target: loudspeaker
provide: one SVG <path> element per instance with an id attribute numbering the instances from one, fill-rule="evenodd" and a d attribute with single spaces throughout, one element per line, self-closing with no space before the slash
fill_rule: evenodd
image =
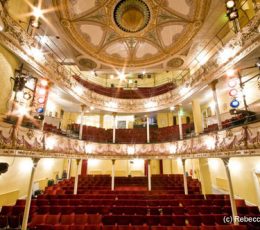
<path id="1" fill-rule="evenodd" d="M 8 167 L 9 167 L 8 163 L 0 162 L 0 175 L 7 172 L 8 171 Z"/>

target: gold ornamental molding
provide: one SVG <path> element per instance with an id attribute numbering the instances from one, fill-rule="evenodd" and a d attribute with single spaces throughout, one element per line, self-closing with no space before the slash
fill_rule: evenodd
<path id="1" fill-rule="evenodd" d="M 18 128 L 6 123 L 0 123 L 0 156 L 6 156 L 33 157 L 42 158 L 54 157 L 55 158 L 65 158 L 86 159 L 90 158 L 111 159 L 137 159 L 135 158 L 149 159 L 180 158 L 184 159 L 199 158 L 216 158 L 237 157 L 260 156 L 260 122 L 252 124 L 198 136 L 183 140 L 163 143 L 141 144 L 123 144 L 101 143 L 88 142 L 74 139 L 38 130 L 34 130 L 32 135 L 28 135 L 31 129 L 20 127 Z"/>
<path id="2" fill-rule="evenodd" d="M 174 105 L 180 104 L 184 100 L 206 86 L 215 79 L 220 78 L 226 70 L 234 65 L 260 46 L 260 36 L 259 32 L 260 16 L 259 9 L 256 13 L 256 16 L 237 34 L 222 48 L 230 48 L 235 50 L 235 56 L 224 63 L 219 63 L 217 53 L 213 55 L 209 61 L 202 66 L 193 74 L 186 79 L 183 79 L 183 84 L 177 88 L 161 95 L 143 99 L 123 99 L 113 98 L 95 93 L 95 92 L 85 88 L 76 81 L 68 70 L 61 64 L 57 62 L 51 54 L 45 54 L 44 60 L 38 61 L 28 54 L 27 49 L 38 44 L 36 40 L 28 35 L 18 23 L 14 20 L 4 11 L 0 9 L 0 15 L 5 25 L 5 30 L 0 33 L 0 43 L 12 52 L 18 57 L 25 62 L 40 75 L 47 78 L 52 82 L 56 84 L 77 99 L 79 102 L 88 106 L 93 106 L 98 109 L 108 111 L 120 113 L 144 113 L 156 111 L 168 108 Z M 180 96 L 179 91 L 183 85 L 189 87 L 190 91 L 184 96 Z M 78 86 L 82 88 L 82 94 L 79 94 Z"/>
<path id="3" fill-rule="evenodd" d="M 79 1 L 61 0 L 53 0 L 53 5 L 58 10 L 56 13 L 64 33 L 64 38 L 68 40 L 71 45 L 81 53 L 90 57 L 95 61 L 107 66 L 115 67 L 146 67 L 161 64 L 185 47 L 197 33 L 201 27 L 207 14 L 211 0 L 203 0 L 197 1 L 187 0 L 187 6 L 190 12 L 186 15 L 171 8 L 170 9 L 168 0 L 164 1 L 158 0 L 119 0 L 97 1 L 93 7 L 85 11 L 79 13 L 75 13 L 74 6 Z M 94 44 L 91 40 L 90 35 L 82 31 L 83 26 L 94 26 L 103 31 L 98 44 Z M 171 44 L 165 44 L 164 38 L 170 35 L 161 33 L 167 26 L 183 26 L 183 30 L 177 33 L 172 39 Z M 137 55 L 138 49 L 145 44 L 149 45 L 157 51 L 154 53 L 150 53 L 141 57 Z M 116 46 L 124 47 L 125 57 L 119 56 L 118 53 L 108 53 L 107 49 Z M 96 33 L 93 28 L 92 33 Z"/>

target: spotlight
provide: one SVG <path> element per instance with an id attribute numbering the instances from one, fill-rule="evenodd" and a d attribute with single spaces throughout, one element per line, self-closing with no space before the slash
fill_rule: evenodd
<path id="1" fill-rule="evenodd" d="M 228 86 L 231 88 L 237 87 L 236 86 L 238 83 L 238 79 L 234 78 L 232 80 L 231 78 L 228 82 Z"/>
<path id="2" fill-rule="evenodd" d="M 236 7 L 235 1 L 233 0 L 227 0 L 226 3 L 227 15 L 230 21 L 232 21 L 238 18 L 239 17 L 237 8 Z"/>
<path id="3" fill-rule="evenodd" d="M 229 95 L 233 97 L 235 97 L 237 94 L 237 90 L 236 89 L 232 89 L 229 91 Z"/>
<path id="4" fill-rule="evenodd" d="M 233 0 L 228 0 L 227 2 L 226 0 L 226 5 L 227 9 L 233 8 L 235 5 L 235 1 Z"/>
<path id="5" fill-rule="evenodd" d="M 43 78 L 40 82 L 40 84 L 44 87 L 46 87 L 48 85 L 48 81 L 44 79 Z"/>
<path id="6" fill-rule="evenodd" d="M 44 96 L 46 93 L 46 89 L 42 88 L 40 88 L 38 92 L 40 94 L 38 95 Z"/>
<path id="7" fill-rule="evenodd" d="M 237 108 L 240 104 L 238 100 L 236 99 L 235 99 L 231 101 L 230 106 L 233 108 Z"/>
<path id="8" fill-rule="evenodd" d="M 38 98 L 38 102 L 41 104 L 43 104 L 45 100 L 43 99 L 45 98 L 42 97 Z"/>

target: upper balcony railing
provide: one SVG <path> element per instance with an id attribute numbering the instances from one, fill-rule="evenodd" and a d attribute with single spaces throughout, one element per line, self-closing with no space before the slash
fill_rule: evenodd
<path id="1" fill-rule="evenodd" d="M 131 89 L 133 88 L 122 88 L 106 87 L 98 85 L 99 84 L 92 83 L 89 81 L 84 80 L 80 77 L 78 76 L 74 76 L 75 79 L 86 88 L 95 92 L 99 94 L 104 95 L 110 97 L 126 99 L 137 99 L 148 98 L 162 94 L 163 94 L 172 90 L 176 88 L 176 86 L 173 82 L 167 83 L 164 84 L 156 87 L 146 87 Z"/>

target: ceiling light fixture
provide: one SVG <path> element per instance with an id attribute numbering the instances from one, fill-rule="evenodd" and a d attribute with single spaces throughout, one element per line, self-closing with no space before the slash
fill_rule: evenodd
<path id="1" fill-rule="evenodd" d="M 118 75 L 119 79 L 122 81 L 123 81 L 127 78 L 126 77 L 124 72 L 120 72 Z"/>
<path id="2" fill-rule="evenodd" d="M 236 71 L 234 69 L 230 69 L 226 71 L 226 74 L 229 78 L 230 77 L 234 76 Z"/>
<path id="3" fill-rule="evenodd" d="M 41 8 L 37 7 L 34 7 L 32 13 L 32 14 L 35 18 L 39 18 L 43 16 L 43 12 Z"/>

